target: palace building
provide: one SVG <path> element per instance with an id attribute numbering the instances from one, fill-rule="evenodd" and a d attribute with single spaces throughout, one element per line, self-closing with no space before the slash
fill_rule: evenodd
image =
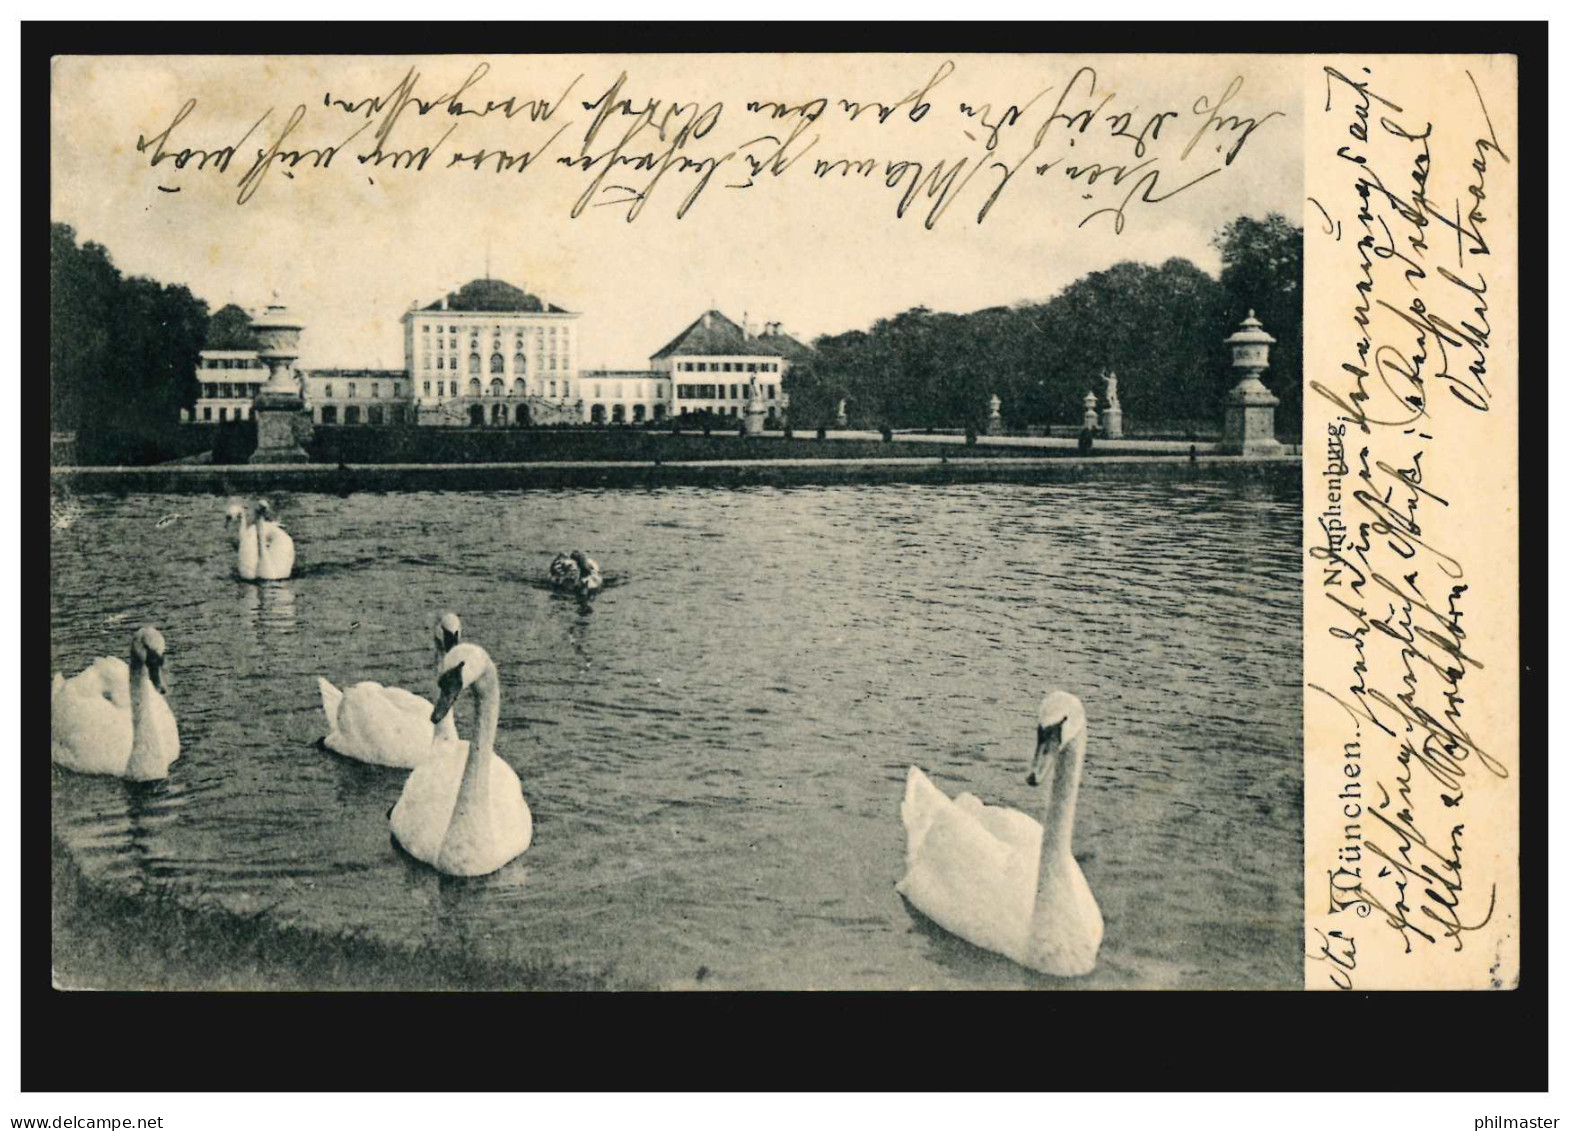
<path id="1" fill-rule="evenodd" d="M 199 356 L 196 375 L 202 386 L 193 413 L 181 408 L 180 418 L 182 422 L 221 422 L 249 419 L 253 397 L 268 378 L 268 371 L 255 350 L 201 350 Z"/>
<path id="2" fill-rule="evenodd" d="M 326 425 L 394 425 L 415 423 L 417 407 L 407 375 L 402 369 L 324 369 L 309 370 L 302 374 L 305 403 L 314 423 Z"/>
<path id="3" fill-rule="evenodd" d="M 407 381 L 419 424 L 456 426 L 573 423 L 585 419 L 576 361 L 581 354 L 575 324 L 578 316 L 504 281 L 485 278 L 472 281 L 428 305 L 411 307 L 403 316 Z"/>
<path id="4" fill-rule="evenodd" d="M 754 335 L 746 325 L 736 323 L 717 310 L 708 310 L 650 358 L 650 368 L 655 379 L 669 383 L 668 413 L 676 418 L 704 410 L 721 415 L 740 416 L 749 399 L 749 391 L 754 379 L 761 399 L 771 418 L 783 415 L 783 383 L 791 365 L 811 356 L 811 349 L 784 332 L 777 322 L 765 323 L 763 333 Z"/>

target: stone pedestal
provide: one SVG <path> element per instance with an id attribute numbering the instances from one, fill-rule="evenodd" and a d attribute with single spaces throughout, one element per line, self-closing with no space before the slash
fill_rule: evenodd
<path id="1" fill-rule="evenodd" d="M 1251 309 L 1239 331 L 1226 340 L 1233 350 L 1233 367 L 1241 379 L 1228 395 L 1221 447 L 1221 453 L 1257 458 L 1282 455 L 1285 447 L 1275 439 L 1274 416 L 1279 400 L 1263 384 L 1259 376 L 1269 367 L 1269 347 L 1277 341 L 1264 330 Z"/>
<path id="2" fill-rule="evenodd" d="M 1108 439 L 1121 439 L 1123 434 L 1122 419 L 1122 411 L 1119 405 L 1109 405 L 1102 415 L 1102 421 L 1104 436 Z"/>
<path id="3" fill-rule="evenodd" d="M 298 346 L 302 325 L 281 303 L 275 302 L 252 322 L 252 329 L 263 345 L 257 356 L 270 368 L 269 381 L 258 393 L 253 402 L 253 416 L 256 422 L 258 443 L 249 463 L 309 463 L 309 456 L 300 444 L 300 434 L 309 435 L 310 419 L 305 407 L 298 379 L 291 370 L 299 353 Z"/>
<path id="4" fill-rule="evenodd" d="M 248 461 L 254 463 L 309 463 L 309 456 L 299 443 L 300 421 L 309 422 L 309 417 L 304 408 L 303 398 L 296 392 L 275 392 L 265 389 L 258 393 L 253 402 L 253 414 L 257 428 L 257 448 Z"/>
<path id="5" fill-rule="evenodd" d="M 743 434 L 748 436 L 759 435 L 764 431 L 764 426 L 767 416 L 767 411 L 759 401 L 753 400 L 745 406 L 742 416 Z"/>
<path id="6" fill-rule="evenodd" d="M 1274 413 L 1280 401 L 1255 377 L 1235 387 L 1228 396 L 1221 448 L 1222 453 L 1255 457 L 1282 455 L 1285 447 L 1276 440 L 1274 432 Z"/>

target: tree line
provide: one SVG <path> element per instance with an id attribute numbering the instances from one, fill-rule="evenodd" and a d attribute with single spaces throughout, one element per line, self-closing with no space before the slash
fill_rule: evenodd
<path id="1" fill-rule="evenodd" d="M 1005 426 L 1076 425 L 1082 420 L 1084 393 L 1091 391 L 1104 403 L 1103 373 L 1116 372 L 1126 428 L 1136 431 L 1219 430 L 1226 394 L 1237 382 L 1225 341 L 1252 309 L 1277 341 L 1264 381 L 1282 402 L 1277 414 L 1277 434 L 1299 437 L 1301 413 L 1302 229 L 1273 212 L 1264 218 L 1238 217 L 1213 237 L 1223 265 L 1218 281 L 1187 259 L 1172 258 L 1157 266 L 1127 261 L 1080 278 L 1048 301 L 953 315 L 919 307 L 879 321 L 869 330 L 819 337 L 811 361 L 793 365 L 787 380 L 792 421 L 797 428 L 830 424 L 842 398 L 852 425 L 867 427 L 959 427 L 984 425 L 993 393 L 1002 399 Z"/>
<path id="2" fill-rule="evenodd" d="M 253 349 L 259 347 L 244 309 L 232 303 L 214 313 L 186 287 L 122 274 L 103 245 L 90 241 L 80 243 L 71 225 L 51 223 L 50 289 L 50 418 L 52 430 L 77 433 L 79 450 L 136 458 L 142 446 L 160 456 L 179 419 L 180 409 L 193 410 L 201 389 L 197 369 L 201 349 Z"/>

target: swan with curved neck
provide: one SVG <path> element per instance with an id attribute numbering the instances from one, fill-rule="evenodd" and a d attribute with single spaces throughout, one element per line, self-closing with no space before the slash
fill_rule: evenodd
<path id="1" fill-rule="evenodd" d="M 921 913 L 951 933 L 1030 968 L 1058 976 L 1081 976 L 1094 970 L 1104 929 L 1100 910 L 1071 848 L 1087 727 L 1082 703 L 1068 692 L 1054 691 L 1045 697 L 1038 712 L 1035 749 L 1026 783 L 1041 790 L 1041 822 L 1015 810 L 985 805 L 969 793 L 950 800 L 916 766 L 910 769 L 901 813 L 907 834 L 907 872 L 895 888 Z"/>
<path id="2" fill-rule="evenodd" d="M 439 697 L 429 719 L 434 725 L 446 717 L 464 691 L 472 689 L 476 706 L 476 732 L 472 743 L 435 740 L 432 756 L 411 773 L 390 816 L 391 833 L 406 852 L 442 872 L 465 877 L 492 873 L 525 851 L 532 840 L 532 819 L 515 772 L 494 753 L 500 710 L 500 676 L 487 651 L 466 641 L 446 652 L 438 679 Z"/>
<path id="3" fill-rule="evenodd" d="M 132 638 L 129 663 L 115 658 L 101 658 L 69 681 L 56 672 L 52 682 L 51 723 L 51 758 L 54 763 L 78 773 L 116 776 L 141 782 L 166 778 L 171 764 L 180 756 L 178 726 L 164 696 L 165 641 L 158 629 L 150 625 L 140 628 Z"/>
<path id="4" fill-rule="evenodd" d="M 247 525 L 242 509 L 237 547 L 237 565 L 239 576 L 245 580 L 283 580 L 291 577 L 295 556 L 294 544 L 291 537 L 277 522 L 270 504 L 264 499 L 255 504 L 255 521 Z"/>
<path id="5" fill-rule="evenodd" d="M 372 764 L 411 769 L 430 757 L 437 741 L 458 742 L 458 734 L 450 712 L 434 728 L 431 722 L 432 702 L 403 688 L 384 686 L 374 681 L 363 681 L 341 691 L 324 677 L 318 677 L 318 685 L 329 730 L 322 742 L 326 748 L 341 755 Z M 439 676 L 446 653 L 462 642 L 462 624 L 456 613 L 447 612 L 437 621 L 433 636 L 435 673 Z"/>

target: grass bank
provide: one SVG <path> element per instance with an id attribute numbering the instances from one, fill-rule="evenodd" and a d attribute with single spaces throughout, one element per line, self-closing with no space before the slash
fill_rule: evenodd
<path id="1" fill-rule="evenodd" d="M 64 989 L 228 990 L 587 990 L 619 988 L 608 971 L 580 969 L 571 963 L 504 963 L 454 947 L 409 949 L 350 933 L 329 934 L 217 909 L 191 907 L 153 889 L 132 893 L 91 881 L 79 868 L 67 847 L 56 837 L 52 845 L 52 955 L 55 984 Z"/>

